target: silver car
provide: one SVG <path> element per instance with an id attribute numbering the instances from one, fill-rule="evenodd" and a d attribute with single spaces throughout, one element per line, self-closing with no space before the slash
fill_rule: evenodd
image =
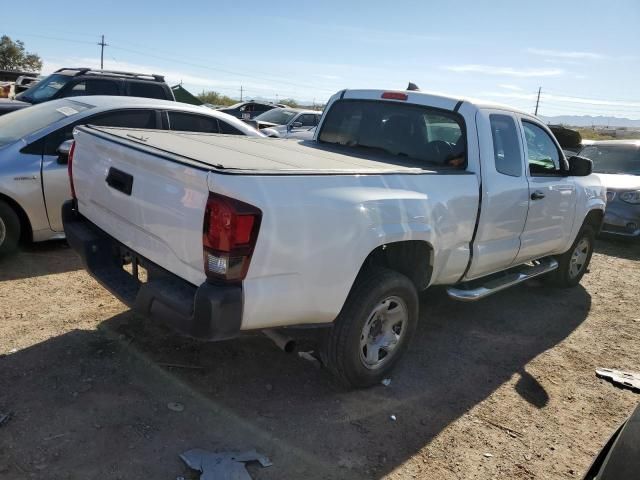
<path id="1" fill-rule="evenodd" d="M 42 241 L 64 237 L 61 215 L 61 204 L 71 196 L 67 171 L 67 157 L 74 126 L 85 124 L 139 128 L 154 128 L 168 130 L 263 136 L 256 129 L 229 115 L 203 107 L 162 100 L 130 97 L 100 96 L 71 98 L 50 101 L 0 116 L 0 255 L 14 250 L 20 240 Z"/>
<path id="2" fill-rule="evenodd" d="M 606 234 L 621 237 L 640 239 L 640 140 L 611 140 L 609 141 L 596 141 L 590 142 L 580 150 L 579 155 L 591 159 L 593 163 L 593 172 L 599 175 L 603 184 L 607 189 L 607 204 L 602 231 Z"/>
<path id="3" fill-rule="evenodd" d="M 268 136 L 272 137 L 283 138 L 289 137 L 296 133 L 301 132 L 308 131 L 314 128 L 318 125 L 322 112 L 317 111 L 291 108 L 275 108 L 256 117 L 248 123 L 253 124 L 264 133 Z"/>

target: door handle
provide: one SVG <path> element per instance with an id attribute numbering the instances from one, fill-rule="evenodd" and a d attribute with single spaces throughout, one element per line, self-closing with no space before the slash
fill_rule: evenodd
<path id="1" fill-rule="evenodd" d="M 539 190 L 535 190 L 531 195 L 531 200 L 537 200 L 545 198 L 545 193 Z"/>

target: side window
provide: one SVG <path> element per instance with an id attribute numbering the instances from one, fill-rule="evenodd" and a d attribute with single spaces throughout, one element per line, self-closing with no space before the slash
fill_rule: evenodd
<path id="1" fill-rule="evenodd" d="M 560 173 L 560 154 L 555 144 L 547 132 L 540 127 L 530 122 L 522 121 L 527 145 L 527 157 L 529 169 L 531 175 L 541 175 L 556 174 Z"/>
<path id="2" fill-rule="evenodd" d="M 65 94 L 62 96 L 69 97 L 73 96 L 96 95 L 119 95 L 118 85 L 117 81 L 113 81 L 100 79 L 85 79 L 73 85 L 73 87 Z"/>
<path id="3" fill-rule="evenodd" d="M 168 111 L 169 119 L 170 129 L 176 131 L 200 132 L 209 133 L 219 133 L 218 122 L 216 118 L 208 117 L 201 115 L 192 114 L 181 112 Z"/>
<path id="4" fill-rule="evenodd" d="M 489 115 L 493 141 L 495 167 L 498 172 L 509 176 L 520 177 L 522 174 L 522 158 L 519 144 L 516 124 L 514 118 L 508 115 L 493 114 Z"/>
<path id="5" fill-rule="evenodd" d="M 253 111 L 262 113 L 263 112 L 268 111 L 272 109 L 270 106 L 261 104 L 253 104 Z"/>
<path id="6" fill-rule="evenodd" d="M 220 133 L 226 134 L 237 135 L 244 135 L 244 133 L 228 123 L 222 120 L 219 120 L 219 123 Z"/>
<path id="7" fill-rule="evenodd" d="M 129 82 L 129 95 L 136 97 L 142 97 L 160 99 L 167 99 L 167 94 L 163 86 L 159 84 L 138 82 Z"/>
<path id="8" fill-rule="evenodd" d="M 60 144 L 65 141 L 73 138 L 73 130 L 76 126 L 90 124 L 100 126 L 104 126 L 134 128 L 143 128 L 152 129 L 156 127 L 154 110 L 121 110 L 97 115 L 80 120 L 51 133 L 45 138 L 44 155 L 56 155 L 56 151 Z"/>
<path id="9" fill-rule="evenodd" d="M 101 126 L 135 128 L 140 128 L 151 129 L 156 128 L 155 115 L 155 110 L 120 110 L 92 117 L 81 123 Z"/>
<path id="10" fill-rule="evenodd" d="M 302 123 L 303 128 L 304 127 L 311 127 L 316 126 L 318 122 L 318 118 L 316 115 L 310 114 L 304 114 L 300 116 L 300 117 L 297 121 Z"/>
<path id="11" fill-rule="evenodd" d="M 85 80 L 80 82 L 76 83 L 66 95 L 63 96 L 67 97 L 78 96 L 82 96 L 86 95 L 86 84 Z"/>

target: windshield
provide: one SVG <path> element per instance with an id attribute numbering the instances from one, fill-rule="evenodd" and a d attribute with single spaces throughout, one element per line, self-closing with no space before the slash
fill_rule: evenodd
<path id="1" fill-rule="evenodd" d="M 15 97 L 19 100 L 26 101 L 32 103 L 39 103 L 48 100 L 60 90 L 67 82 L 73 78 L 72 76 L 57 74 L 53 74 Z"/>
<path id="2" fill-rule="evenodd" d="M 363 148 L 380 150 L 389 154 L 438 165 L 445 165 L 463 168 L 466 162 L 466 144 L 460 117 L 452 113 L 422 106 L 397 102 L 358 100 L 342 100 L 335 103 L 328 112 L 319 135 L 319 141 L 354 148 Z"/>
<path id="3" fill-rule="evenodd" d="M 640 148 L 634 145 L 594 145 L 587 146 L 581 150 L 580 155 L 581 156 L 591 159 L 593 163 L 593 172 L 597 173 L 618 174 L 625 174 L 640 175 Z"/>
<path id="4" fill-rule="evenodd" d="M 290 110 L 284 109 L 276 108 L 256 116 L 254 120 L 272 123 L 279 125 L 283 125 L 287 124 L 296 116 L 298 112 Z"/>
<path id="5" fill-rule="evenodd" d="M 23 109 L 0 116 L 0 147 L 7 145 L 38 131 L 62 119 L 76 116 L 82 112 L 93 107 L 82 103 L 65 99 L 60 99 Z"/>

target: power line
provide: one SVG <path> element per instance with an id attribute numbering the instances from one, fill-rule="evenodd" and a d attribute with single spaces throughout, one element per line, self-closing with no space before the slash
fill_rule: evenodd
<path id="1" fill-rule="evenodd" d="M 124 47 L 117 46 L 112 44 L 112 48 L 148 57 L 156 58 L 162 60 L 182 64 L 209 71 L 216 71 L 238 76 L 249 78 L 255 80 L 267 80 L 280 83 L 280 84 L 293 86 L 306 89 L 310 87 L 319 90 L 334 93 L 336 89 L 330 89 L 307 84 L 300 84 L 284 80 L 261 73 L 262 77 L 258 77 L 244 73 L 219 67 L 213 67 L 191 62 L 144 52 Z"/>
<path id="2" fill-rule="evenodd" d="M 567 94 L 553 90 L 547 90 L 547 92 L 551 94 L 569 98 L 589 100 L 602 101 L 612 101 L 621 102 L 636 103 L 640 103 L 640 100 L 618 99 L 607 98 L 585 97 L 579 96 L 575 96 L 575 94 Z"/>

